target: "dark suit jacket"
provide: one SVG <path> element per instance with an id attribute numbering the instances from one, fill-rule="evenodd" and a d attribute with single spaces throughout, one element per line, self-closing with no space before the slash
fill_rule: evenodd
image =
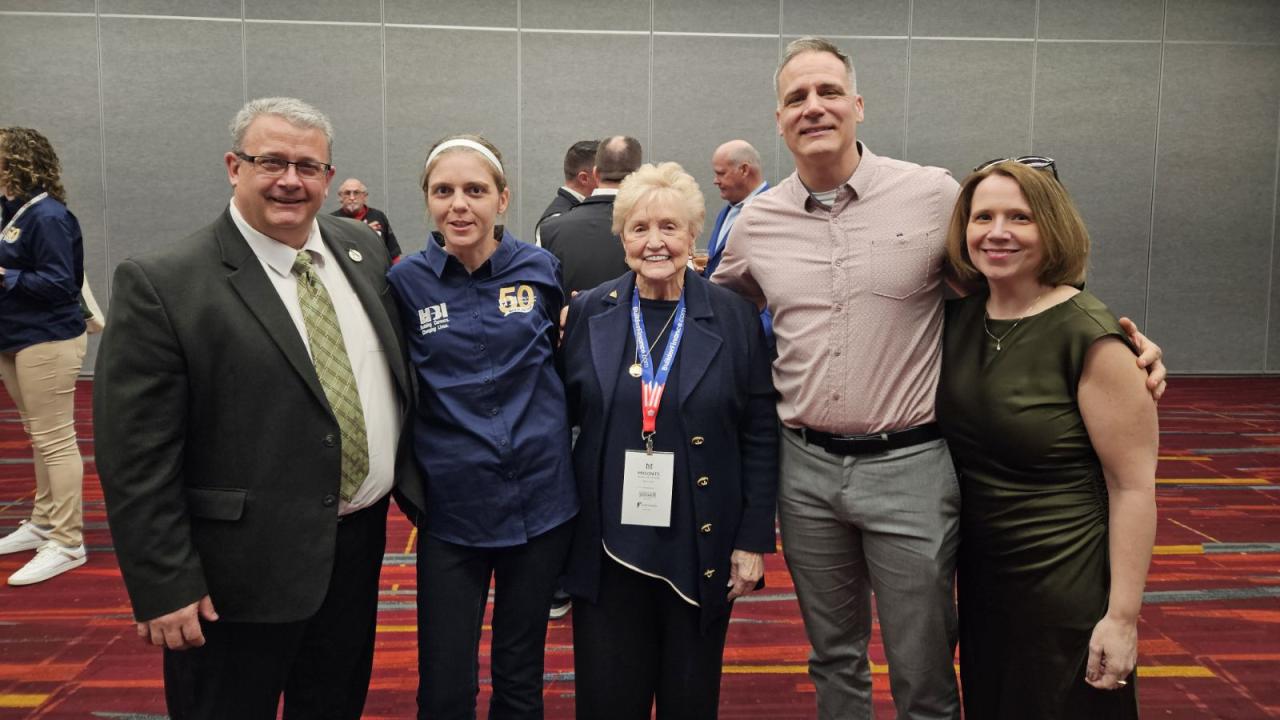
<path id="1" fill-rule="evenodd" d="M 778 472 L 778 427 L 769 356 L 755 306 L 731 291 L 708 282 L 692 270 L 685 270 L 686 326 L 679 352 L 679 397 L 663 397 L 661 412 L 678 412 L 685 436 L 690 439 L 687 467 L 676 468 L 677 480 L 692 483 L 696 523 L 710 523 L 713 531 L 704 535 L 694 526 L 685 530 L 699 536 L 697 556 L 687 558 L 702 571 L 713 569 L 712 577 L 704 580 L 699 598 L 703 627 L 728 610 L 726 583 L 733 549 L 764 553 L 775 551 L 775 518 Z M 596 601 L 603 552 L 600 501 L 604 453 L 622 453 L 626 448 L 605 447 L 607 420 L 614 413 L 637 412 L 638 408 L 612 406 L 618 376 L 627 359 L 622 356 L 631 327 L 630 312 L 634 273 L 629 273 L 575 298 L 570 307 L 562 354 L 571 423 L 581 428 L 573 453 L 580 500 L 580 509 L 563 588 L 592 602 Z"/>
<path id="2" fill-rule="evenodd" d="M 290 622 L 313 616 L 324 599 L 330 578 L 336 539 L 340 465 L 340 433 L 304 343 L 260 263 L 236 227 L 228 209 L 214 223 L 166 249 L 122 262 L 115 271 L 108 322 L 97 357 L 93 402 L 98 467 L 119 564 L 138 620 L 148 620 L 188 605 L 208 593 L 223 620 L 247 622 Z M 385 276 L 389 261 L 382 239 L 361 223 L 318 215 L 322 237 L 359 298 L 384 349 L 403 408 L 410 406 L 410 378 Z M 401 493 L 421 501 L 421 480 L 397 470 Z"/>
<path id="3" fill-rule="evenodd" d="M 367 212 L 362 222 L 369 224 L 375 222 L 379 223 L 382 229 L 379 233 L 382 237 L 389 255 L 393 259 L 398 257 L 403 253 L 386 214 L 379 210 L 366 205 Z M 350 219 L 354 219 L 344 213 L 340 207 L 329 214 L 333 216 Z"/>
<path id="4" fill-rule="evenodd" d="M 542 246 L 553 253 L 561 262 L 563 288 L 567 299 L 573 291 L 586 291 L 629 270 L 620 238 L 611 232 L 614 195 L 592 195 L 564 214 L 549 219 L 539 227 Z"/>
<path id="5" fill-rule="evenodd" d="M 707 241 L 707 246 L 709 250 L 715 244 L 732 205 L 726 204 L 717 215 L 715 222 Z M 714 247 L 714 252 L 710 253 L 703 275 L 708 278 L 712 277 L 722 258 L 725 247 L 727 245 L 728 237 L 718 247 Z M 770 187 L 766 180 L 761 193 L 767 191 Z"/>
<path id="6" fill-rule="evenodd" d="M 560 215 L 577 206 L 580 202 L 577 198 L 563 187 L 557 190 L 556 195 L 541 215 L 535 227 L 539 227 L 551 217 Z"/>

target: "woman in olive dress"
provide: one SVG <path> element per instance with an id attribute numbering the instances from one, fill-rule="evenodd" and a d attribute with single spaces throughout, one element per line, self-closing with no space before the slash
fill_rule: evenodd
<path id="1" fill-rule="evenodd" d="M 954 456 L 962 487 L 961 536 L 958 565 L 961 674 L 967 718 L 1137 718 L 1136 686 L 1137 622 L 1155 531 L 1154 477 L 1158 435 L 1155 405 L 1117 319 L 1083 285 L 1089 242 L 1084 224 L 1047 158 L 1032 165 L 1006 160 L 981 168 L 964 181 L 947 237 L 949 258 L 960 278 L 980 282 L 986 289 L 948 304 L 937 414 Z"/>

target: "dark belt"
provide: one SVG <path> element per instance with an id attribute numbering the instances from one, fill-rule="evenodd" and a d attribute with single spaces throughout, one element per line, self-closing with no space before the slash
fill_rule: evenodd
<path id="1" fill-rule="evenodd" d="M 833 454 L 842 455 L 857 455 L 877 453 L 912 446 L 940 438 L 941 434 L 936 422 L 901 430 L 867 435 L 839 435 L 803 428 L 786 428 L 800 437 L 807 444 L 816 445 Z"/>

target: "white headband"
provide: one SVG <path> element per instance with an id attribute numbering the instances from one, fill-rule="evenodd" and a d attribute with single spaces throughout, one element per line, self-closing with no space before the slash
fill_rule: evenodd
<path id="1" fill-rule="evenodd" d="M 427 159 L 424 167 L 429 167 L 434 159 L 438 157 L 443 151 L 459 147 L 463 147 L 480 153 L 499 173 L 505 177 L 505 173 L 497 157 L 487 148 L 481 144 L 469 139 L 457 138 L 442 143 L 432 150 Z"/>

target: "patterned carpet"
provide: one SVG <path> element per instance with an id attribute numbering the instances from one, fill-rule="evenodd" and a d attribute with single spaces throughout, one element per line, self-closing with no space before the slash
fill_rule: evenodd
<path id="1" fill-rule="evenodd" d="M 1159 523 L 1156 549 L 1140 626 L 1140 699 L 1146 718 L 1280 718 L 1280 378 L 1179 378 L 1161 404 L 1162 442 L 1158 478 Z M 78 393 L 80 441 L 86 456 L 85 505 L 90 561 L 85 567 L 44 583 L 24 588 L 0 587 L 0 718 L 110 718 L 157 719 L 165 717 L 158 651 L 137 641 L 105 521 L 101 492 L 92 462 L 93 442 L 89 416 L 89 386 L 85 382 Z M 723 718 L 814 718 L 814 693 L 805 672 L 807 646 L 788 574 L 780 555 L 767 562 L 767 589 L 738 603 L 729 636 L 720 712 Z M 404 718 L 413 716 L 415 685 L 413 531 L 395 511 L 384 568 L 375 671 L 366 714 L 367 718 Z M 11 401 L 0 389 L 0 533 L 7 533 L 28 515 L 34 487 L 29 451 Z M 547 640 L 546 717 L 572 718 L 573 684 L 570 625 L 567 619 L 553 622 Z M 882 647 L 873 647 L 876 717 L 893 718 Z M 29 558 L 27 553 L 0 557 L 0 576 L 6 577 Z M 487 703 L 487 685 L 480 696 L 482 717 Z"/>

